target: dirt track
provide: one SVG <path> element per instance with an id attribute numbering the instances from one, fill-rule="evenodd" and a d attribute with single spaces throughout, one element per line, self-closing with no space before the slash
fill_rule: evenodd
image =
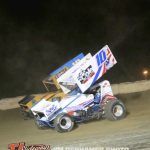
<path id="1" fill-rule="evenodd" d="M 15 109 L 4 111 L 0 111 L 0 150 L 8 150 L 8 144 L 12 143 L 25 142 L 28 144 L 49 144 L 53 147 L 60 146 L 73 146 L 77 147 L 79 146 L 83 147 L 87 146 L 91 147 L 95 146 L 96 147 L 128 147 L 133 150 L 142 149 L 150 150 L 150 91 L 144 91 L 146 92 L 123 95 L 118 96 L 124 101 L 128 111 L 128 114 L 126 118 L 120 121 L 113 122 L 105 120 L 97 121 L 90 122 L 85 124 L 81 124 L 75 129 L 71 132 L 65 133 L 59 133 L 54 130 L 49 129 L 43 130 L 38 130 L 35 126 L 33 120 L 23 120 L 17 109 Z"/>

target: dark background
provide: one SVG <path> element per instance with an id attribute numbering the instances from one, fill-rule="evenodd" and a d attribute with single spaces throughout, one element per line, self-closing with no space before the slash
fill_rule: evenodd
<path id="1" fill-rule="evenodd" d="M 117 60 L 118 64 L 109 71 L 103 78 L 110 80 L 111 83 L 117 83 L 129 81 L 143 80 L 144 78 L 142 74 L 144 68 L 150 69 L 150 43 L 149 45 L 150 37 L 150 0 L 48 0 L 5 0 L 4 2 L 0 2 L 0 98 L 43 92 L 44 90 L 41 81 L 44 78 L 52 71 L 81 52 L 86 53 L 90 52 L 93 54 L 103 47 L 104 45 L 108 44 Z"/>

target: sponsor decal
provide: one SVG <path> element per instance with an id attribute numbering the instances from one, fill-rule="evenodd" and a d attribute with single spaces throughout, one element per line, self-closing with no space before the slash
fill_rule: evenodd
<path id="1" fill-rule="evenodd" d="M 81 84 L 85 84 L 95 73 L 93 70 L 91 65 L 89 66 L 84 70 L 80 70 L 82 71 L 78 74 L 78 77 L 77 77 Z"/>
<path id="2" fill-rule="evenodd" d="M 57 79 L 62 75 L 69 69 L 65 67 L 66 68 L 64 68 L 59 72 L 55 75 L 56 80 Z"/>

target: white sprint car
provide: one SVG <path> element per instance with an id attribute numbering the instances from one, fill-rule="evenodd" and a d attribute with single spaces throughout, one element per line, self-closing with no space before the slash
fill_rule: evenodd
<path id="1" fill-rule="evenodd" d="M 101 82 L 97 83 L 95 82 L 113 66 L 117 63 L 111 51 L 107 45 L 104 47 L 93 56 L 89 53 L 80 60 L 73 64 L 72 67 L 62 74 L 57 78 L 57 82 L 62 90 L 66 95 L 65 97 L 61 99 L 58 97 L 56 97 L 50 101 L 43 99 L 30 109 L 34 115 L 36 125 L 40 128 L 50 127 L 51 128 L 55 128 L 59 132 L 64 132 L 71 131 L 76 123 L 82 122 L 94 119 L 106 118 L 110 120 L 118 120 L 124 118 L 126 114 L 126 109 L 122 101 L 115 97 L 113 94 L 109 81 L 105 80 Z"/>

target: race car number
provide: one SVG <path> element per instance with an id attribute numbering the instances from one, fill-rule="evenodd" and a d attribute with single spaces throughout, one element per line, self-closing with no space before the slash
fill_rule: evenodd
<path id="1" fill-rule="evenodd" d="M 101 65 L 105 60 L 106 62 L 107 57 L 105 51 L 104 52 L 103 50 L 99 52 L 96 56 L 96 58 L 98 66 L 102 66 Z"/>

